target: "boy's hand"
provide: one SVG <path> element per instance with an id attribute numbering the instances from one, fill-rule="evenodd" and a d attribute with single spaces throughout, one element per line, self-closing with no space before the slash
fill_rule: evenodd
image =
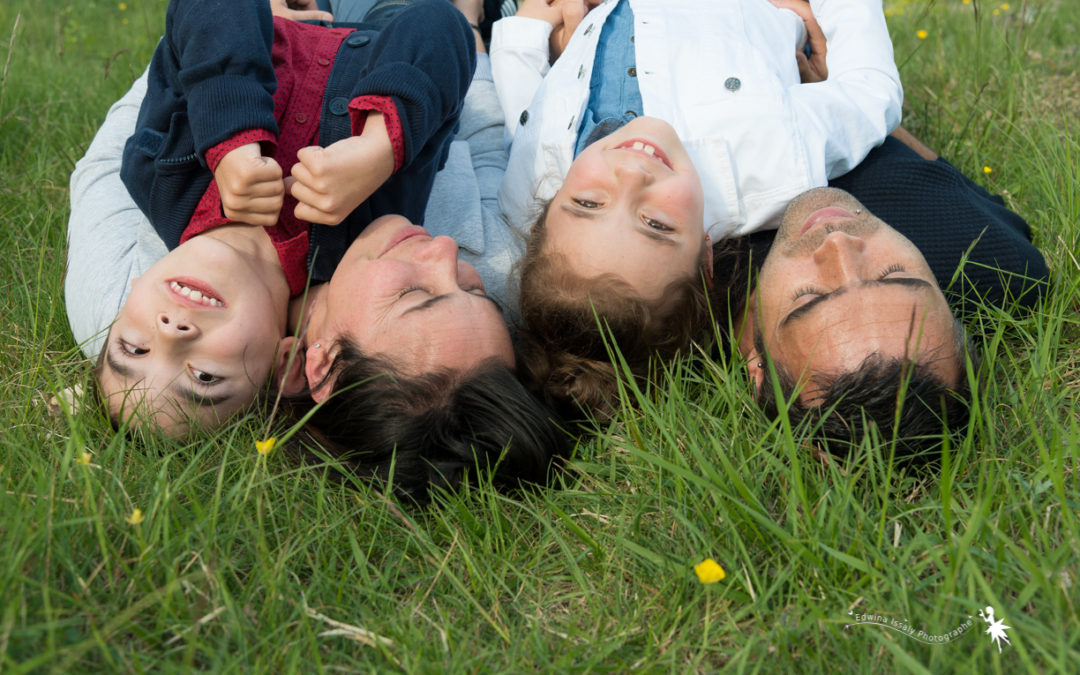
<path id="1" fill-rule="evenodd" d="M 775 6 L 781 9 L 787 9 L 797 14 L 803 20 L 807 33 L 811 53 L 809 57 L 801 50 L 796 51 L 796 59 L 802 83 L 811 83 L 827 80 L 826 50 L 826 41 L 823 31 L 814 17 L 808 0 L 768 0 Z"/>
<path id="2" fill-rule="evenodd" d="M 223 156 L 214 173 L 218 187 L 225 216 L 233 221 L 258 226 L 272 226 L 276 224 L 283 203 L 284 189 L 281 166 L 273 159 L 262 155 L 260 143 L 250 143 L 237 147 Z"/>
<path id="3" fill-rule="evenodd" d="M 334 21 L 331 13 L 318 10 L 316 0 L 269 0 L 271 11 L 273 15 L 298 21 L 309 20 Z"/>
<path id="4" fill-rule="evenodd" d="M 587 13 L 600 4 L 601 0 L 524 0 L 520 5 L 516 16 L 543 20 L 551 24 L 553 28 L 549 41 L 549 59 L 553 62 L 561 55 L 577 27 Z"/>
<path id="5" fill-rule="evenodd" d="M 309 146 L 298 151 L 298 162 L 292 167 L 292 177 L 286 180 L 286 187 L 299 202 L 294 213 L 299 220 L 327 225 L 338 225 L 392 175 L 395 163 L 393 151 L 381 113 L 370 112 L 367 117 L 362 135 L 343 139 L 325 147 Z"/>

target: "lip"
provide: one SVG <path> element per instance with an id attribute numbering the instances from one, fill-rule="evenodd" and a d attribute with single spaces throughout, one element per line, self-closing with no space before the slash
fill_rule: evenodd
<path id="1" fill-rule="evenodd" d="M 667 155 L 657 143 L 643 138 L 632 138 L 616 146 L 615 149 L 637 153 L 646 158 L 659 161 L 669 169 L 673 169 Z M 642 150 L 637 150 L 632 147 L 634 143 L 639 143 L 650 146 L 655 149 L 655 154 L 650 155 Z"/>
<path id="2" fill-rule="evenodd" d="M 828 206 L 817 210 L 810 214 L 805 221 L 800 231 L 800 236 L 804 234 L 815 227 L 827 222 L 833 222 L 837 220 L 855 219 L 855 215 L 851 212 L 840 207 L 832 206 Z"/>
<path id="3" fill-rule="evenodd" d="M 165 289 L 170 298 L 180 305 L 194 309 L 205 310 L 219 310 L 228 308 L 228 304 L 214 287 L 201 280 L 189 277 L 177 277 L 164 280 Z M 190 298 L 175 290 L 171 286 L 174 282 L 191 289 L 200 292 L 202 296 L 214 299 L 223 304 L 217 307 L 208 305 Z"/>
<path id="4" fill-rule="evenodd" d="M 382 257 L 395 247 L 407 240 L 412 238 L 421 236 L 431 238 L 431 235 L 422 227 L 415 225 L 411 225 L 401 229 L 393 236 L 385 247 L 377 257 Z"/>

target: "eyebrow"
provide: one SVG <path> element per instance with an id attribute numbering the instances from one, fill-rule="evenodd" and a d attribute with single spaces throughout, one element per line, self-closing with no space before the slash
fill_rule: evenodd
<path id="1" fill-rule="evenodd" d="M 850 290 L 850 286 L 844 286 L 833 291 L 816 297 L 788 313 L 780 322 L 781 329 L 796 321 L 803 318 L 822 303 L 835 298 Z M 911 277 L 892 277 L 884 279 L 867 281 L 859 283 L 858 287 L 875 286 L 883 286 L 887 285 L 904 287 L 915 290 L 927 289 L 932 287 L 930 283 L 922 279 Z"/>
<path id="2" fill-rule="evenodd" d="M 169 389 L 178 400 L 191 401 L 199 407 L 209 407 L 220 406 L 231 400 L 234 395 L 228 392 L 216 394 L 204 394 L 191 387 L 184 385 L 178 377 L 172 383 Z M 133 379 L 134 372 L 130 367 L 116 359 L 114 354 L 110 351 L 106 351 L 106 365 L 123 379 Z M 135 384 L 141 381 L 145 378 L 140 378 Z"/>
<path id="3" fill-rule="evenodd" d="M 430 308 L 439 302 L 449 298 L 451 294 L 445 294 L 432 297 L 423 302 L 413 306 L 402 312 L 401 317 L 413 312 L 424 311 Z M 489 301 L 496 309 L 501 315 L 503 310 L 500 304 L 493 298 L 487 294 L 481 295 L 470 292 L 470 295 Z"/>

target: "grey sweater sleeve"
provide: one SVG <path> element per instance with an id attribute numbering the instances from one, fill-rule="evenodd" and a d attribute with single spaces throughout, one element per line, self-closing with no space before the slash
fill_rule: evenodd
<path id="1" fill-rule="evenodd" d="M 94 358 L 100 351 L 108 329 L 127 296 L 131 282 L 167 252 L 165 246 L 129 195 L 120 178 L 120 166 L 124 143 L 133 131 L 146 86 L 145 72 L 124 96 L 111 107 L 104 122 L 83 157 L 77 162 L 70 181 L 71 214 L 69 219 L 65 298 L 68 317 L 73 336 L 87 357 Z"/>

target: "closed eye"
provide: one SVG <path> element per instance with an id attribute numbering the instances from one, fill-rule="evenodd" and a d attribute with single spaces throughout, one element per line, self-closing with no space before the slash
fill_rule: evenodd
<path id="1" fill-rule="evenodd" d="M 898 263 L 891 264 L 880 272 L 878 278 L 879 280 L 884 279 L 892 274 L 907 272 L 906 268 L 902 265 Z"/>
<path id="2" fill-rule="evenodd" d="M 794 292 L 791 298 L 792 302 L 796 301 L 805 296 L 816 295 L 821 295 L 821 292 L 817 289 L 808 286 L 799 288 Z"/>

